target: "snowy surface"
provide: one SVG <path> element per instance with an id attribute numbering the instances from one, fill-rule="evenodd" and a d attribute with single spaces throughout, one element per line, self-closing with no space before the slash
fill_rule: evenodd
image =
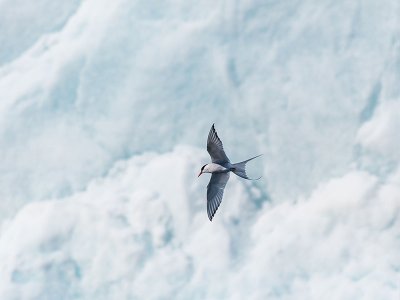
<path id="1" fill-rule="evenodd" d="M 119 0 L 53 1 L 0 0 L 0 257 L 0 299 L 372 299 L 399 299 L 400 290 L 400 2 L 395 0 L 373 1 L 186 1 Z M 208 221 L 205 203 L 206 176 L 196 177 L 201 166 L 209 160 L 205 147 L 208 130 L 213 122 L 233 162 L 264 153 L 263 159 L 249 163 L 249 175 L 264 175 L 259 182 L 248 182 L 231 175 L 223 201 L 213 221 Z"/>

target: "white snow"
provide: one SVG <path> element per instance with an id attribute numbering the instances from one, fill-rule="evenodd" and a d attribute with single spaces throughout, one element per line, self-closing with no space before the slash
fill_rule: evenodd
<path id="1" fill-rule="evenodd" d="M 0 0 L 0 274 L 0 299 L 396 299 L 400 293 L 400 223 L 400 103 L 400 1 L 366 1 L 161 1 L 94 0 L 78 1 L 36 1 L 34 5 L 22 1 Z M 208 221 L 205 203 L 207 176 L 196 177 L 200 167 L 209 160 L 204 141 L 213 122 L 233 162 L 263 153 L 262 159 L 249 163 L 249 175 L 264 174 L 260 181 L 250 183 L 232 175 L 221 205 L 212 223 Z"/>

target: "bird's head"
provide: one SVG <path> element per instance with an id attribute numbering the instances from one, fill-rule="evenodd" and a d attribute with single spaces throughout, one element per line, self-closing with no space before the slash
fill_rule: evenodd
<path id="1" fill-rule="evenodd" d="M 199 174 L 198 177 L 202 174 L 207 172 L 207 166 L 209 165 L 205 164 L 207 165 L 203 165 Z"/>

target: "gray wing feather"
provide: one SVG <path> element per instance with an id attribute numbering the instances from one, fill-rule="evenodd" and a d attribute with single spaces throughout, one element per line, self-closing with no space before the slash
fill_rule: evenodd
<path id="1" fill-rule="evenodd" d="M 215 129 L 214 124 L 213 124 L 210 130 L 207 141 L 207 150 L 209 153 L 211 157 L 212 162 L 221 164 L 229 162 L 229 160 L 224 151 L 222 142 L 219 138 Z"/>
<path id="2" fill-rule="evenodd" d="M 207 209 L 208 217 L 212 222 L 212 219 L 221 203 L 223 197 L 224 189 L 229 179 L 229 172 L 225 173 L 213 173 L 211 177 L 210 181 L 207 187 Z"/>

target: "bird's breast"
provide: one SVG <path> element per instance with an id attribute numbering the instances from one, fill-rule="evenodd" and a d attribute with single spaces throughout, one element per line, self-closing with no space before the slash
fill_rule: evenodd
<path id="1" fill-rule="evenodd" d="M 229 172 L 229 169 L 221 165 L 214 163 L 210 164 L 209 165 L 209 169 L 211 173 L 220 173 Z"/>

